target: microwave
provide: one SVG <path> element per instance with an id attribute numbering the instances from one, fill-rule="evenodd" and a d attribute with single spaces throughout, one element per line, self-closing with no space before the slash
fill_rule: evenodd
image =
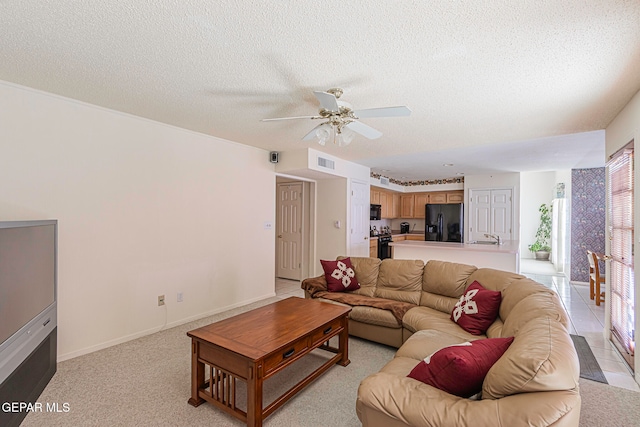
<path id="1" fill-rule="evenodd" d="M 371 204 L 370 207 L 370 220 L 380 220 L 381 218 L 381 205 L 377 204 Z"/>

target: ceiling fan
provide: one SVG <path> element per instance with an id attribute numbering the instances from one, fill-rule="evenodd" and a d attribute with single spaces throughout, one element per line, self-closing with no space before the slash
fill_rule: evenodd
<path id="1" fill-rule="evenodd" d="M 381 132 L 359 121 L 362 118 L 391 117 L 401 117 L 411 115 L 411 110 L 405 106 L 384 107 L 354 110 L 350 104 L 339 100 L 343 93 L 341 88 L 333 88 L 326 91 L 313 91 L 321 106 L 317 116 L 302 116 L 264 119 L 261 121 L 274 121 L 300 119 L 325 120 L 314 128 L 301 139 L 306 140 L 313 140 L 315 137 L 322 146 L 333 136 L 333 142 L 339 146 L 348 145 L 354 137 L 354 132 L 362 135 L 369 139 L 376 139 L 382 136 Z"/>

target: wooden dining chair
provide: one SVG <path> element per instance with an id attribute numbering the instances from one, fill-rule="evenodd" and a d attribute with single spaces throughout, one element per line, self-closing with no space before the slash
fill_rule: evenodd
<path id="1" fill-rule="evenodd" d="M 595 305 L 600 306 L 605 297 L 605 292 L 601 290 L 601 285 L 605 285 L 605 278 L 600 274 L 599 265 L 599 260 L 597 254 L 591 251 L 587 251 L 587 255 L 589 263 L 589 274 L 590 296 L 590 300 L 595 300 Z"/>

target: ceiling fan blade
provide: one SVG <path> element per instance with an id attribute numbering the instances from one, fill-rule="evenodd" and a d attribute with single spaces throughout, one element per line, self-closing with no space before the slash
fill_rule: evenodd
<path id="1" fill-rule="evenodd" d="M 313 119 L 320 118 L 322 117 L 314 116 L 296 116 L 294 117 L 272 118 L 263 119 L 260 121 L 275 121 L 284 120 L 303 119 Z"/>
<path id="2" fill-rule="evenodd" d="M 376 139 L 382 136 L 382 133 L 375 129 L 365 124 L 358 121 L 354 121 L 350 123 L 345 127 L 364 136 L 369 139 Z"/>
<path id="3" fill-rule="evenodd" d="M 330 111 L 339 111 L 339 107 L 336 96 L 332 94 L 327 92 L 319 91 L 315 91 L 312 93 L 317 97 L 323 109 Z"/>
<path id="4" fill-rule="evenodd" d="M 405 106 L 396 106 L 392 107 L 385 107 L 364 109 L 358 110 L 354 110 L 355 117 L 362 118 L 389 117 L 403 117 L 411 115 L 411 110 Z"/>

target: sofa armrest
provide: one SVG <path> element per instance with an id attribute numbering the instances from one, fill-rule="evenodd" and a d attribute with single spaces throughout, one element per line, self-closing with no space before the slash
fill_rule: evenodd
<path id="1" fill-rule="evenodd" d="M 301 284 L 301 288 L 306 291 L 306 293 L 312 296 L 317 292 L 323 291 L 327 291 L 327 283 L 324 275 L 322 275 L 317 277 L 304 279 Z"/>

